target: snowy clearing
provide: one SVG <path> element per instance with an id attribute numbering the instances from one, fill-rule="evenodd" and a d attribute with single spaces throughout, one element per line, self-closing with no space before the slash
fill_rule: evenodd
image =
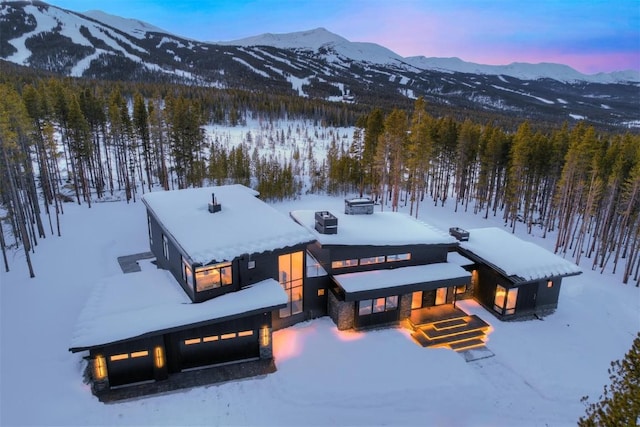
<path id="1" fill-rule="evenodd" d="M 122 274 L 116 257 L 148 250 L 146 217 L 143 203 L 96 203 L 90 208 L 66 203 L 62 224 L 63 236 L 42 239 L 33 258 L 37 278 L 30 280 L 20 252 L 13 253 L 13 271 L 0 274 L 2 343 L 1 364 L 1 425 L 424 425 L 426 420 L 432 425 L 553 426 L 573 425 L 585 411 L 580 399 L 585 394 L 597 399 L 608 380 L 607 369 L 611 360 L 623 358 L 640 327 L 640 289 L 621 284 L 618 276 L 591 271 L 588 258 L 583 261 L 584 274 L 563 280 L 558 311 L 543 321 L 501 322 L 473 301 L 458 302 L 460 307 L 492 324 L 488 347 L 496 357 L 467 363 L 461 355 L 448 350 L 422 348 L 411 341 L 408 331 L 398 328 L 365 332 L 339 332 L 328 317 L 296 325 L 274 333 L 274 352 L 278 371 L 267 376 L 112 404 L 101 404 L 82 381 L 83 355 L 68 352 L 76 322 L 94 286 L 105 277 Z M 451 225 L 467 228 L 502 226 L 501 220 L 454 212 L 452 202 L 441 208 L 426 202 L 420 206 L 421 220 L 445 230 Z M 343 207 L 343 197 L 305 196 L 298 200 L 273 205 L 284 213 L 298 209 L 323 209 L 339 212 Z M 546 239 L 525 234 L 523 226 L 516 234 L 548 249 L 553 247 L 553 236 Z"/>

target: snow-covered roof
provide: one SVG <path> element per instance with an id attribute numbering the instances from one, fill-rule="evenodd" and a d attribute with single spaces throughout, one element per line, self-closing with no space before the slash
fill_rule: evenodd
<path id="1" fill-rule="evenodd" d="M 241 185 L 222 186 L 147 193 L 143 197 L 144 202 L 173 238 L 192 260 L 203 264 L 233 260 L 237 256 L 273 250 L 313 241 L 314 236 L 287 217 L 256 197 L 259 193 Z M 212 198 L 214 192 L 217 200 L 222 207 L 220 212 L 212 213 L 208 212 L 208 205 Z"/>
<path id="2" fill-rule="evenodd" d="M 430 283 L 441 281 L 455 279 L 468 278 L 472 275 L 459 266 L 451 263 L 435 263 L 424 265 L 404 267 L 392 269 L 385 269 L 361 272 L 348 273 L 332 276 L 336 282 L 346 293 L 354 293 L 384 289 L 420 283 Z"/>
<path id="3" fill-rule="evenodd" d="M 201 303 L 192 303 L 168 271 L 159 269 L 112 276 L 97 283 L 76 324 L 70 347 L 71 351 L 80 351 L 98 346 L 138 337 L 158 331 L 162 331 L 210 321 L 221 320 L 231 316 L 263 310 L 267 311 L 287 303 L 287 296 L 279 283 L 272 279 L 262 281 L 236 292 L 232 292 Z"/>
<path id="4" fill-rule="evenodd" d="M 447 262 L 463 267 L 473 265 L 475 262 L 457 252 L 449 252 L 447 255 Z"/>
<path id="5" fill-rule="evenodd" d="M 291 217 L 310 231 L 322 245 L 364 245 L 387 246 L 415 244 L 454 244 L 458 241 L 449 234 L 426 223 L 419 221 L 404 213 L 396 212 L 374 212 L 373 214 L 349 215 L 339 212 L 331 212 L 338 220 L 338 229 L 337 234 L 323 234 L 315 231 L 315 211 L 309 210 L 297 210 L 290 213 Z"/>
<path id="6" fill-rule="evenodd" d="M 489 228 L 469 229 L 469 240 L 460 242 L 460 247 L 497 268 L 507 277 L 515 276 L 525 281 L 530 281 L 559 276 L 566 276 L 580 274 L 581 270 L 577 265 L 556 255 L 533 243 L 522 240 L 514 235 L 499 228 L 489 227 Z"/>

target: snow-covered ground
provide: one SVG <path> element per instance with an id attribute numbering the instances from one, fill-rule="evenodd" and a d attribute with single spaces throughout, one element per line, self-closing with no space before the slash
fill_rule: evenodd
<path id="1" fill-rule="evenodd" d="M 458 303 L 467 311 L 478 315 L 493 326 L 487 345 L 496 357 L 467 363 L 461 355 L 448 350 L 423 348 L 413 343 L 407 331 L 395 328 L 361 333 L 339 332 L 328 317 L 304 323 L 274 333 L 274 350 L 278 371 L 265 377 L 203 387 L 113 404 L 101 404 L 82 381 L 83 355 L 68 352 L 75 323 L 95 283 L 105 277 L 122 274 L 116 257 L 148 250 L 146 218 L 143 203 L 108 202 L 93 204 L 91 208 L 66 203 L 62 223 L 63 236 L 42 239 L 32 257 L 37 277 L 29 280 L 22 252 L 12 254 L 12 272 L 0 274 L 1 323 L 0 424 L 4 426 L 25 425 L 419 425 L 489 426 L 556 426 L 573 425 L 585 411 L 580 399 L 585 394 L 597 399 L 608 380 L 607 369 L 611 360 L 623 358 L 640 326 L 640 288 L 622 285 L 619 277 L 591 271 L 585 259 L 584 274 L 563 280 L 558 311 L 543 321 L 500 322 L 473 301 Z M 500 220 L 454 211 L 452 202 L 441 208 L 425 202 L 420 206 L 421 220 L 446 230 L 450 225 L 471 228 L 502 225 Z M 305 196 L 298 200 L 273 205 L 284 214 L 295 209 L 342 210 L 344 199 L 321 196 Z M 524 234 L 521 226 L 520 236 L 550 249 L 554 241 Z"/>

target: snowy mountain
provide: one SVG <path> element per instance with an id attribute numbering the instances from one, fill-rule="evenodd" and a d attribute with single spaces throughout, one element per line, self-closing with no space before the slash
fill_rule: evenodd
<path id="1" fill-rule="evenodd" d="M 404 58 L 383 46 L 373 43 L 352 42 L 323 28 L 308 31 L 278 34 L 269 33 L 237 40 L 217 43 L 222 44 L 248 47 L 253 46 L 270 46 L 282 49 L 300 49 L 313 51 L 318 53 L 331 52 L 341 57 L 356 61 L 363 61 L 377 64 L 401 66 L 405 64 L 422 70 L 437 70 L 437 71 L 492 75 L 503 75 L 525 80 L 552 79 L 564 82 L 575 82 L 582 81 L 598 83 L 640 82 L 640 71 L 629 70 L 610 73 L 600 73 L 592 75 L 583 74 L 566 65 L 549 63 L 532 64 L 526 63 L 514 63 L 507 65 L 485 65 L 462 61 L 458 58 L 441 58 L 418 56 Z"/>
<path id="2" fill-rule="evenodd" d="M 511 64 L 503 67 L 468 63 L 456 58 L 403 57 L 382 46 L 372 43 L 352 42 L 323 28 L 286 34 L 265 34 L 235 41 L 211 43 L 183 38 L 136 19 L 127 19 L 95 11 L 80 13 L 62 9 L 39 1 L 5 1 L 0 4 L 0 58 L 16 64 L 69 76 L 121 80 L 171 82 L 295 95 L 338 102 L 345 101 L 384 107 L 409 107 L 418 96 L 423 96 L 433 108 L 459 115 L 468 114 L 525 118 L 554 122 L 585 120 L 602 127 L 639 127 L 637 104 L 640 96 L 640 74 L 632 71 L 586 76 L 567 66 L 556 64 Z"/>

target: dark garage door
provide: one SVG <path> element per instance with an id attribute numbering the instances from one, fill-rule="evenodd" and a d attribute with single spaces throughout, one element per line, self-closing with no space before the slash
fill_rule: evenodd
<path id="1" fill-rule="evenodd" d="M 244 330 L 246 331 L 233 332 L 217 335 L 209 335 L 189 337 L 180 337 L 177 343 L 179 352 L 179 363 L 182 369 L 187 369 L 258 357 L 259 353 L 258 333 L 254 330 Z"/>
<path id="2" fill-rule="evenodd" d="M 112 354 L 107 360 L 107 365 L 110 387 L 150 380 L 154 380 L 154 363 L 152 351 L 147 349 L 128 353 Z"/>

